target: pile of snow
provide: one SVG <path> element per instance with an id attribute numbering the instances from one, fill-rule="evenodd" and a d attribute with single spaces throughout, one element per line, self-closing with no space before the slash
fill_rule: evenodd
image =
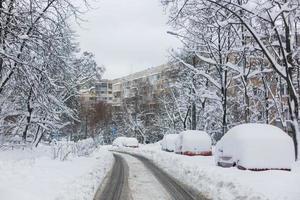
<path id="1" fill-rule="evenodd" d="M 161 142 L 161 146 L 162 150 L 164 150 L 170 152 L 174 152 L 175 150 L 175 143 L 178 137 L 178 134 L 168 134 L 164 135 L 164 136 Z"/>
<path id="2" fill-rule="evenodd" d="M 292 138 L 282 130 L 274 126 L 265 124 L 242 124 L 230 129 L 216 145 L 216 163 L 223 166 L 229 166 L 236 165 L 240 168 L 245 169 L 261 170 L 266 169 L 290 169 L 295 160 L 294 153 L 294 148 Z"/>
<path id="3" fill-rule="evenodd" d="M 128 137 L 118 137 L 113 141 L 112 145 L 118 147 L 138 147 L 139 145 L 138 140 L 136 138 Z"/>
<path id="4" fill-rule="evenodd" d="M 186 155 L 205 155 L 203 156 L 211 155 L 211 139 L 209 135 L 205 132 L 204 131 L 188 130 L 189 131 L 184 131 L 180 133 L 176 140 L 175 145 L 175 151 L 176 153 L 180 153 Z"/>
<path id="5" fill-rule="evenodd" d="M 59 159 L 53 159 L 53 147 L 41 145 L 37 148 L 29 148 L 0 151 L 0 186 L 1 200 L 20 200 L 18 199 L 29 200 L 85 200 L 92 199 L 98 187 L 106 175 L 113 165 L 113 157 L 111 153 L 102 147 L 96 149 L 88 155 L 84 156 L 71 156 L 63 162 Z M 84 141 L 82 143 L 89 143 L 88 141 Z"/>
<path id="6" fill-rule="evenodd" d="M 162 151 L 159 144 L 150 144 L 148 145 L 140 145 L 140 148 L 134 149 L 124 148 L 123 151 L 144 156 L 152 161 L 167 173 L 181 181 L 187 185 L 197 190 L 210 199 L 233 200 L 233 199 L 252 200 L 299 200 L 300 194 L 299 186 L 300 184 L 300 162 L 295 163 L 291 171 L 283 171 L 273 170 L 257 172 L 240 170 L 236 168 L 224 168 L 215 166 L 214 160 L 212 156 L 198 156 L 194 157 L 172 154 Z"/>

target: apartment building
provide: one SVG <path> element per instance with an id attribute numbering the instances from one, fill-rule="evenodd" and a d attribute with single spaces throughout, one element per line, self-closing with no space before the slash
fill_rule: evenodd
<path id="1" fill-rule="evenodd" d="M 113 93 L 112 82 L 113 81 L 104 79 L 100 81 L 95 84 L 95 93 L 97 97 L 97 101 L 100 101 L 105 102 L 111 104 L 113 103 Z"/>
<path id="2" fill-rule="evenodd" d="M 99 102 L 104 102 L 110 104 L 114 103 L 113 102 L 113 93 L 112 82 L 113 81 L 104 79 L 104 80 L 99 81 L 94 83 L 94 86 L 89 89 L 81 89 L 80 92 L 80 99 L 81 103 L 89 107 L 94 107 L 92 106 Z"/>
<path id="3" fill-rule="evenodd" d="M 129 75 L 124 77 L 113 80 L 112 81 L 113 101 L 112 105 L 116 111 L 122 106 L 122 102 L 131 100 L 134 98 L 138 98 L 141 103 L 145 108 L 151 109 L 151 107 L 155 107 L 157 103 L 157 97 L 159 93 L 163 91 L 166 85 L 166 78 L 164 75 L 165 71 L 171 67 L 168 65 L 159 65 L 161 66 L 154 67 L 135 73 Z"/>
<path id="4" fill-rule="evenodd" d="M 104 79 L 98 82 L 94 83 L 94 86 L 89 90 L 80 90 L 80 96 L 81 102 L 88 106 L 92 106 L 99 102 L 105 102 L 112 105 L 114 111 L 122 111 L 124 103 L 128 103 L 137 100 L 139 104 L 140 110 L 153 110 L 158 107 L 158 98 L 160 94 L 168 88 L 170 77 L 170 72 L 174 72 L 174 66 L 171 68 L 169 64 L 166 64 L 155 67 L 149 68 L 145 70 L 128 75 L 117 79 L 111 80 Z"/>

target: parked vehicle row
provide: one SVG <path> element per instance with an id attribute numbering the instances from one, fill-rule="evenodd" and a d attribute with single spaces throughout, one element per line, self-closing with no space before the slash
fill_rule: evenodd
<path id="1" fill-rule="evenodd" d="M 212 145 L 210 136 L 205 132 L 203 131 L 187 130 L 189 131 L 184 131 L 179 134 L 171 134 L 165 135 L 161 143 L 162 150 L 164 150 L 170 152 L 174 152 L 178 154 L 180 154 L 192 156 L 200 155 L 204 156 L 208 156 L 212 155 L 211 147 Z"/>
<path id="2" fill-rule="evenodd" d="M 291 166 L 295 159 L 293 142 L 290 136 L 279 128 L 272 125 L 262 124 L 254 124 L 244 124 L 234 127 L 227 132 L 216 145 L 215 148 L 214 157 L 216 165 L 223 167 L 231 167 L 235 166 L 240 169 L 256 170 L 256 171 L 273 169 L 278 170 L 290 170 Z M 173 152 L 180 154 L 192 156 L 198 155 L 203 156 L 212 156 L 212 147 L 210 135 L 203 131 L 192 131 L 184 131 L 179 134 L 171 134 L 165 135 L 161 143 L 162 150 Z"/>
<path id="3" fill-rule="evenodd" d="M 139 145 L 138 140 L 136 138 L 130 137 L 118 137 L 113 141 L 112 145 L 118 147 L 126 147 L 137 148 Z"/>

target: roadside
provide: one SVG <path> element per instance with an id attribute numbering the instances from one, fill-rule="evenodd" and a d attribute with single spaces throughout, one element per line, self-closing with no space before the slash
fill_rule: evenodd
<path id="1" fill-rule="evenodd" d="M 264 171 L 260 172 L 246 171 L 239 170 L 235 168 L 222 168 L 216 166 L 212 157 L 205 157 L 201 156 L 193 157 L 179 155 L 162 151 L 159 144 L 151 144 L 149 145 L 140 145 L 139 149 L 123 148 L 120 150 L 130 153 L 141 155 L 152 161 L 162 169 L 179 180 L 188 185 L 201 192 L 212 199 L 229 200 L 236 199 L 251 200 L 249 199 L 264 200 L 270 199 L 275 200 L 300 200 L 300 192 L 297 187 L 300 183 L 300 165 L 294 167 L 291 172 L 283 171 Z M 272 187 L 270 187 L 270 183 L 272 183 Z"/>
<path id="2" fill-rule="evenodd" d="M 114 153 L 115 159 L 115 163 L 111 172 L 111 174 L 96 194 L 95 199 L 96 200 L 144 200 L 207 200 L 203 196 L 197 193 L 164 172 L 147 159 L 141 156 L 130 155 L 125 153 Z"/>
<path id="3" fill-rule="evenodd" d="M 53 159 L 53 153 L 51 147 L 41 145 L 40 147 L 31 149 L 20 149 L 0 151 L 0 186 L 1 200 L 52 200 L 56 199 L 63 200 L 91 200 L 98 186 L 102 181 L 104 177 L 111 167 L 113 162 L 113 158 L 112 154 L 102 147 L 93 150 L 90 155 L 82 156 L 73 156 L 61 162 L 59 159 Z"/>

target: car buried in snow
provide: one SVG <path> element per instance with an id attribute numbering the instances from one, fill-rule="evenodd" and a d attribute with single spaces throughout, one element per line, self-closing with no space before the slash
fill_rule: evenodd
<path id="1" fill-rule="evenodd" d="M 227 132 L 216 145 L 215 152 L 215 159 L 216 165 L 224 167 L 231 167 L 235 166 L 240 169 L 245 169 L 257 171 L 276 169 L 274 170 L 290 170 L 295 159 L 294 154 L 294 148 L 292 138 L 286 133 L 279 128 L 272 125 L 264 124 L 252 124 L 244 124 L 234 127 Z"/>
<path id="2" fill-rule="evenodd" d="M 191 156 L 197 156 L 195 155 L 204 156 L 210 156 L 212 155 L 211 146 L 212 145 L 211 138 L 205 131 L 189 130 L 180 133 L 177 138 L 175 144 L 175 153 Z"/>
<path id="3" fill-rule="evenodd" d="M 161 142 L 161 147 L 163 151 L 172 152 L 176 151 L 175 150 L 175 144 L 177 139 L 179 135 L 177 134 L 165 134 Z"/>
<path id="4" fill-rule="evenodd" d="M 113 141 L 112 145 L 116 147 L 128 147 L 137 148 L 139 145 L 138 140 L 136 138 L 130 137 L 118 137 Z"/>
<path id="5" fill-rule="evenodd" d="M 120 147 L 124 146 L 124 142 L 126 139 L 126 137 L 118 137 L 115 139 L 114 140 L 112 144 L 112 145 L 116 147 Z"/>
<path id="6" fill-rule="evenodd" d="M 138 148 L 139 146 L 138 140 L 135 138 L 131 137 L 129 138 L 130 137 L 126 138 L 125 139 L 123 143 L 124 148 L 125 147 Z"/>

